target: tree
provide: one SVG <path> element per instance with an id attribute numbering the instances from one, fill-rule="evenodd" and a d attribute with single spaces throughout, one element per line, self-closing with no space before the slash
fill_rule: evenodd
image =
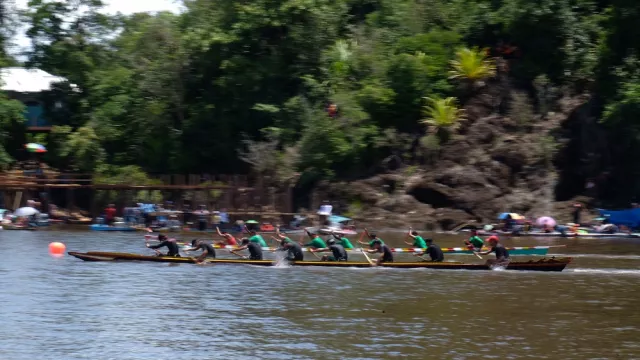
<path id="1" fill-rule="evenodd" d="M 475 84 L 488 78 L 495 76 L 496 72 L 496 68 L 494 62 L 488 58 L 488 49 L 470 48 L 461 48 L 456 53 L 456 58 L 450 62 L 453 68 L 450 72 L 450 78 L 457 79 L 468 80 Z"/>
<path id="2" fill-rule="evenodd" d="M 423 114 L 425 117 L 420 122 L 430 126 L 429 131 L 433 134 L 437 134 L 442 141 L 446 141 L 452 133 L 456 131 L 460 125 L 460 121 L 464 120 L 465 118 L 464 110 L 458 107 L 456 98 L 450 97 L 444 99 L 440 98 L 424 98 L 429 103 L 423 107 Z"/>
<path id="3" fill-rule="evenodd" d="M 8 99 L 4 94 L 0 93 L 0 169 L 6 168 L 13 160 L 10 154 L 10 151 L 19 146 L 20 130 L 24 131 L 24 105 L 18 101 Z M 6 146 L 13 147 L 7 150 Z"/>

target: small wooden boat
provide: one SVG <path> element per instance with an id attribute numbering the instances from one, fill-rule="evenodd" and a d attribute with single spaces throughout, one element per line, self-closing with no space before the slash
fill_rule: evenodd
<path id="1" fill-rule="evenodd" d="M 126 253 L 110 252 L 89 252 L 85 253 L 73 252 L 69 252 L 70 255 L 85 261 L 138 261 L 170 263 L 181 263 L 190 264 L 195 263 L 195 258 L 179 257 L 150 256 Z M 491 267 L 485 264 L 471 264 L 459 262 L 394 262 L 392 263 L 384 263 L 380 267 L 397 268 L 422 268 L 448 270 L 491 270 Z M 507 265 L 506 270 L 534 271 L 557 272 L 562 271 L 571 262 L 571 258 L 553 258 L 549 259 L 541 259 L 536 261 L 518 262 L 512 262 Z M 344 268 L 355 267 L 372 267 L 368 262 L 336 262 L 314 261 L 294 261 L 288 265 L 299 266 L 336 267 Z M 215 259 L 206 261 L 210 264 L 225 264 L 265 266 L 272 266 L 276 265 L 273 261 L 268 260 Z"/>
<path id="2" fill-rule="evenodd" d="M 121 232 L 126 231 L 136 231 L 136 228 L 128 226 L 121 226 L 119 225 L 111 226 L 104 224 L 93 224 L 89 226 L 92 231 L 117 231 Z"/>
<path id="3" fill-rule="evenodd" d="M 19 230 L 32 231 L 37 230 L 37 226 L 25 225 L 7 224 L 3 224 L 2 227 L 3 230 Z"/>

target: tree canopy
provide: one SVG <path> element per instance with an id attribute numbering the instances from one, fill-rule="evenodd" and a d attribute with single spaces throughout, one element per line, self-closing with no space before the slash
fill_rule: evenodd
<path id="1" fill-rule="evenodd" d="M 308 174 L 305 179 L 360 177 L 370 175 L 388 155 L 436 146 L 448 137 L 428 137 L 440 127 L 454 133 L 457 126 L 440 123 L 435 110 L 455 118 L 475 88 L 463 86 L 496 76 L 495 58 L 507 59 L 511 85 L 534 98 L 533 110 L 542 114 L 552 110 L 554 99 L 539 89 L 562 89 L 564 97 L 588 92 L 594 97 L 593 116 L 601 120 L 600 129 L 605 137 L 615 138 L 616 147 L 606 150 L 617 156 L 616 169 L 640 173 L 640 166 L 630 154 L 640 149 L 639 120 L 640 38 L 640 8 L 634 0 L 256 0 L 184 0 L 185 12 L 107 16 L 101 11 L 105 4 L 99 0 L 30 0 L 28 9 L 18 17 L 32 44 L 25 63 L 66 78 L 82 90 L 77 93 L 63 83 L 44 96 L 46 115 L 57 126 L 46 141 L 51 150 L 46 159 L 54 166 L 87 173 L 114 167 L 135 166 L 149 173 L 239 173 L 253 170 L 289 180 L 296 173 Z M 21 105 L 2 97 L 0 101 L 0 140 L 11 132 Z M 8 162 L 13 149 L 0 150 L 0 163 Z M 0 50 L 0 63 L 14 60 Z M 5 49 L 6 34 L 0 32 L 0 46 Z M 0 8 L 0 24 L 5 22 L 6 12 Z M 420 162 L 420 157 L 407 156 L 408 161 Z M 52 105 L 63 98 L 63 108 Z M 425 99 L 444 99 L 425 104 Z"/>

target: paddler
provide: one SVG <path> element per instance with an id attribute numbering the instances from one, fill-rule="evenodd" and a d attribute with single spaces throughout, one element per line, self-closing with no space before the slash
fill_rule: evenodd
<path id="1" fill-rule="evenodd" d="M 351 243 L 349 239 L 336 233 L 332 232 L 332 236 L 335 238 L 337 243 L 346 249 L 353 249 L 354 247 Z"/>
<path id="2" fill-rule="evenodd" d="M 366 236 L 371 240 L 367 243 L 368 242 L 363 242 L 359 240 L 358 241 L 359 244 L 363 245 L 367 245 L 371 248 L 373 248 L 373 244 L 375 241 L 379 241 L 382 245 L 384 245 L 384 241 L 377 236 L 377 234 L 373 233 L 369 233 L 368 229 L 366 228 L 364 229 Z"/>
<path id="3" fill-rule="evenodd" d="M 391 250 L 388 246 L 383 244 L 381 240 L 375 239 L 371 241 L 370 245 L 372 248 L 371 250 L 364 250 L 370 253 L 380 253 L 382 254 L 377 260 L 376 264 L 379 265 L 386 262 L 393 262 L 393 254 Z"/>
<path id="4" fill-rule="evenodd" d="M 428 237 L 425 241 L 425 242 L 427 246 L 424 254 L 429 256 L 432 262 L 440 262 L 444 261 L 444 255 L 441 249 L 438 245 L 434 244 L 432 239 Z"/>
<path id="5" fill-rule="evenodd" d="M 509 253 L 507 249 L 500 243 L 498 237 L 494 235 L 495 236 L 490 236 L 487 240 L 491 247 L 488 251 L 482 252 L 477 252 L 477 254 L 482 255 L 487 255 L 493 252 L 496 256 L 496 259 L 487 259 L 487 265 L 492 266 L 496 265 L 501 266 L 507 266 L 510 261 Z"/>
<path id="6" fill-rule="evenodd" d="M 276 235 L 277 239 L 274 239 L 280 242 L 278 243 L 282 246 L 284 243 L 289 242 L 294 242 L 290 238 L 280 232 L 279 226 L 277 226 L 276 229 Z"/>
<path id="7" fill-rule="evenodd" d="M 300 261 L 304 260 L 304 256 L 302 248 L 300 244 L 295 242 L 284 242 L 281 248 L 282 250 L 286 250 L 288 253 L 286 259 L 288 261 Z"/>
<path id="8" fill-rule="evenodd" d="M 309 230 L 306 230 L 308 236 L 312 239 L 309 243 L 305 244 L 299 243 L 304 247 L 308 247 L 318 249 L 328 248 L 324 240 L 318 236 L 318 234 L 310 232 Z"/>
<path id="9" fill-rule="evenodd" d="M 226 240 L 222 241 L 216 242 L 217 245 L 224 246 L 226 245 L 233 246 L 237 245 L 237 242 L 235 238 L 230 233 L 226 232 L 221 232 L 219 228 L 220 227 L 216 227 L 217 234 Z"/>
<path id="10" fill-rule="evenodd" d="M 348 261 L 348 257 L 347 253 L 345 249 L 342 245 L 337 244 L 335 239 L 332 238 L 327 241 L 328 247 L 324 248 L 316 249 L 310 249 L 310 251 L 314 253 L 319 252 L 332 252 L 332 255 L 325 255 L 322 257 L 322 261 Z"/>
<path id="11" fill-rule="evenodd" d="M 238 256 L 243 256 L 236 253 L 238 251 L 248 249 L 250 256 L 247 258 L 250 260 L 263 260 L 263 256 L 262 247 L 257 243 L 251 242 L 246 238 L 241 241 L 241 246 L 236 249 L 229 251 L 233 254 Z"/>
<path id="12" fill-rule="evenodd" d="M 408 245 L 412 246 L 414 248 L 424 249 L 428 247 L 424 239 L 420 236 L 419 235 L 417 231 L 413 231 L 411 227 L 410 226 L 408 236 L 412 238 L 414 240 L 413 243 L 405 241 L 404 242 Z"/>
<path id="13" fill-rule="evenodd" d="M 194 239 L 191 244 L 192 248 L 184 250 L 186 252 L 194 251 L 198 250 L 202 250 L 202 254 L 195 259 L 197 263 L 203 262 L 205 258 L 216 258 L 215 250 L 212 245 L 207 243 L 203 240 L 198 239 Z"/>
<path id="14" fill-rule="evenodd" d="M 266 242 L 261 235 L 257 234 L 257 232 L 253 229 L 249 231 L 250 236 L 251 235 L 248 240 L 251 242 L 259 244 L 262 247 L 268 247 L 267 243 Z"/>
<path id="15" fill-rule="evenodd" d="M 159 256 L 180 257 L 179 248 L 175 240 L 169 240 L 165 234 L 159 234 L 158 237 L 159 244 L 155 245 L 149 245 L 147 242 L 146 247 L 155 250 Z M 166 255 L 161 253 L 158 249 L 163 247 L 167 247 L 168 251 Z"/>
<path id="16" fill-rule="evenodd" d="M 477 252 L 481 250 L 484 245 L 484 240 L 478 236 L 478 233 L 476 229 L 471 230 L 471 237 L 467 240 L 464 241 L 468 248 L 473 251 Z"/>

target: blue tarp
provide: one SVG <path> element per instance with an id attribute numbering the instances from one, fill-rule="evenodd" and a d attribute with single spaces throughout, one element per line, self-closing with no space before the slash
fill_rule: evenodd
<path id="1" fill-rule="evenodd" d="M 340 223 L 352 220 L 352 219 L 345 217 L 337 215 L 332 215 L 327 219 L 332 223 Z"/>
<path id="2" fill-rule="evenodd" d="M 624 225 L 629 227 L 636 228 L 640 227 L 640 208 L 636 208 L 632 209 L 622 210 L 615 211 L 602 209 L 598 209 L 601 216 L 606 217 L 611 224 L 618 225 Z"/>
<path id="3" fill-rule="evenodd" d="M 510 214 L 511 213 L 501 213 L 498 217 L 499 220 L 504 220 L 508 218 Z"/>

